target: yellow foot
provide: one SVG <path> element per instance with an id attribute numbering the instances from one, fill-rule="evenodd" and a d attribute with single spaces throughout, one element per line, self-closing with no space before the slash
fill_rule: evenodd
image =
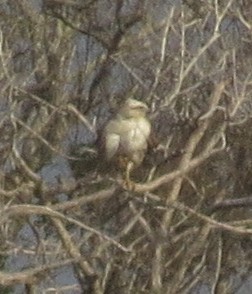
<path id="1" fill-rule="evenodd" d="M 134 191 L 135 189 L 135 183 L 129 180 L 125 180 L 127 181 L 124 181 L 122 185 L 125 190 Z"/>

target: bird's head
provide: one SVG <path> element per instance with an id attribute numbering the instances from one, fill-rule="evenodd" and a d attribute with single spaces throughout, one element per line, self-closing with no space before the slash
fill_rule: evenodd
<path id="1" fill-rule="evenodd" d="M 119 110 L 119 115 L 120 115 L 126 118 L 130 118 L 145 117 L 149 109 L 147 105 L 144 103 L 140 101 L 133 99 L 127 99 Z"/>

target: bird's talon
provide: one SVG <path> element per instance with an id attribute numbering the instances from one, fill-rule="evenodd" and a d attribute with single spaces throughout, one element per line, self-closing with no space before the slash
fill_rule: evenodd
<path id="1" fill-rule="evenodd" d="M 135 189 L 135 183 L 131 181 L 125 181 L 123 184 L 123 188 L 126 190 L 130 191 L 134 191 Z"/>

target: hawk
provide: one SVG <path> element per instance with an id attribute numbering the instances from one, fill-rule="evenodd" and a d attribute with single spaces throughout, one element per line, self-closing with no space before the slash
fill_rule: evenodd
<path id="1" fill-rule="evenodd" d="M 102 137 L 103 152 L 105 152 L 105 157 L 107 161 L 116 165 L 125 172 L 126 181 L 126 185 L 129 186 L 131 182 L 130 179 L 130 175 L 131 171 L 142 163 L 146 153 L 151 132 L 151 124 L 147 117 L 148 107 L 145 103 L 134 99 L 127 99 L 123 105 L 119 109 L 115 117 L 109 121 L 103 130 Z"/>

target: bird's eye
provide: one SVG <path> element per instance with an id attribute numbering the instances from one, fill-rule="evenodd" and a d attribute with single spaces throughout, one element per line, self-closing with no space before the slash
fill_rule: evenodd
<path id="1" fill-rule="evenodd" d="M 138 105 L 140 106 L 133 107 L 133 109 L 142 110 L 147 110 L 147 107 L 146 106 L 142 106 Z"/>
<path id="2" fill-rule="evenodd" d="M 139 109 L 142 110 L 148 110 L 148 107 L 144 106 L 139 106 Z"/>

